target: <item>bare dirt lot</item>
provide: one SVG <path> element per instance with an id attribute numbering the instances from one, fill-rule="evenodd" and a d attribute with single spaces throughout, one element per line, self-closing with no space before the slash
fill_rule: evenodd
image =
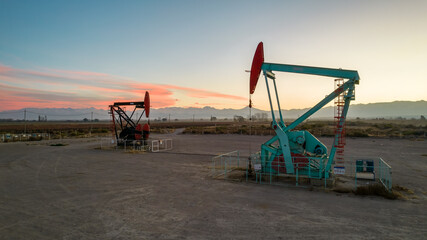
<path id="1" fill-rule="evenodd" d="M 415 193 L 407 200 L 390 200 L 375 196 L 358 196 L 351 193 L 345 194 L 316 189 L 262 185 L 252 183 L 215 180 L 209 177 L 211 159 L 213 155 L 240 149 L 242 157 L 257 151 L 261 143 L 267 140 L 268 136 L 226 135 L 181 135 L 169 134 L 156 137 L 173 138 L 174 147 L 172 151 L 156 153 L 126 153 L 122 151 L 98 150 L 99 144 L 95 139 L 75 139 L 61 140 L 67 146 L 49 146 L 60 140 L 23 143 L 0 143 L 0 239 L 427 239 L 427 191 L 426 186 L 427 172 L 427 141 L 394 140 L 365 138 L 361 139 L 348 139 L 346 150 L 348 154 L 383 157 L 393 168 L 393 183 L 407 188 Z M 330 146 L 331 138 L 320 139 Z"/>

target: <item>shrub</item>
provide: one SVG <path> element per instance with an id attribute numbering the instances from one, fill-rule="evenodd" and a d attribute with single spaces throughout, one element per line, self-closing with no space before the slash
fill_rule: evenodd
<path id="1" fill-rule="evenodd" d="M 348 133 L 347 132 L 347 136 L 352 137 L 368 137 L 370 136 L 366 133 L 361 131 L 356 131 Z"/>

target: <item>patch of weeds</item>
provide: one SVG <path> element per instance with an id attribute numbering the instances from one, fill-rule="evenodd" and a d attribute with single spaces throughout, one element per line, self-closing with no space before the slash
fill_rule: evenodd
<path id="1" fill-rule="evenodd" d="M 353 137 L 368 137 L 370 136 L 366 133 L 361 131 L 355 131 L 351 133 L 346 134 L 348 135 L 346 136 Z"/>
<path id="2" fill-rule="evenodd" d="M 396 185 L 393 186 L 393 190 L 395 190 L 407 193 L 412 195 L 413 193 L 414 195 L 414 191 L 405 187 L 401 186 L 396 184 Z"/>
<path id="3" fill-rule="evenodd" d="M 239 171 L 233 171 L 226 174 L 228 175 L 224 176 L 227 180 L 230 180 L 242 182 L 246 180 L 246 176 L 245 172 Z"/>
<path id="4" fill-rule="evenodd" d="M 136 154 L 142 154 L 140 153 L 145 154 L 146 152 L 146 150 L 142 149 L 141 150 L 135 149 L 128 149 L 130 150 L 126 150 L 125 153 Z"/>
<path id="5" fill-rule="evenodd" d="M 341 193 L 351 193 L 352 191 L 351 189 L 342 187 L 336 187 L 332 189 L 334 192 Z"/>
<path id="6" fill-rule="evenodd" d="M 427 154 L 422 154 L 421 156 L 427 157 Z"/>
<path id="7" fill-rule="evenodd" d="M 398 191 L 394 191 L 394 193 L 397 197 L 399 199 L 408 200 L 408 197 L 400 192 Z"/>
<path id="8" fill-rule="evenodd" d="M 52 144 L 49 146 L 66 146 L 69 144 L 58 143 L 54 143 L 56 144 Z"/>
<path id="9" fill-rule="evenodd" d="M 388 199 L 394 200 L 398 198 L 400 194 L 396 194 L 395 192 L 391 192 L 387 191 L 384 187 L 378 184 L 374 184 L 376 185 L 361 186 L 357 188 L 354 192 L 357 195 L 372 195 L 381 196 Z"/>

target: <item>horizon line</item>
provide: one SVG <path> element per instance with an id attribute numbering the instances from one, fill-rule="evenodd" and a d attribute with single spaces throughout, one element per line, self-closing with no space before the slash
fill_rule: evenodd
<path id="1" fill-rule="evenodd" d="M 224 110 L 228 109 L 233 110 L 241 110 L 249 107 L 245 106 L 241 108 L 217 108 L 212 106 L 196 107 L 190 107 L 192 106 L 186 107 L 180 107 L 172 106 L 170 107 L 155 108 L 151 107 L 152 111 L 153 109 L 158 110 L 158 109 L 175 108 L 179 108 L 186 109 L 193 108 L 197 109 L 212 108 L 218 110 Z M 52 107 L 54 108 L 37 108 L 29 107 L 27 108 L 23 108 L 11 110 L 6 110 L 0 111 L 1 112 L 5 112 L 24 111 L 27 109 L 75 109 L 73 110 L 80 109 L 90 109 L 92 108 L 98 110 L 107 110 L 103 108 L 90 107 L 86 108 L 74 108 L 68 107 L 58 108 Z M 386 103 L 405 102 L 423 102 L 427 101 L 427 100 L 413 100 L 415 101 L 409 100 L 394 100 L 396 101 L 384 102 L 377 102 L 350 104 L 353 105 L 359 105 L 378 104 Z M 311 107 L 308 107 L 304 108 L 300 108 L 284 109 L 280 109 L 283 110 L 299 110 L 308 109 Z M 253 109 L 264 111 L 272 111 L 269 109 L 262 109 L 253 107 Z M 275 109 L 276 112 L 279 109 Z"/>

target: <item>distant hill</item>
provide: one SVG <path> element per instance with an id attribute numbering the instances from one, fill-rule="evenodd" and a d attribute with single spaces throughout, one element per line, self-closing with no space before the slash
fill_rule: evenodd
<path id="1" fill-rule="evenodd" d="M 420 118 L 421 115 L 427 117 L 427 101 L 396 101 L 392 102 L 363 104 L 355 104 L 350 106 L 348 118 L 396 118 L 400 117 L 405 118 Z M 110 119 L 108 110 L 91 108 L 78 109 L 66 108 L 28 108 L 17 110 L 0 112 L 0 119 L 4 119 L 23 120 L 26 113 L 26 120 L 35 120 L 42 119 L 46 117 L 48 121 L 55 120 L 82 120 L 86 118 L 90 120 L 93 112 L 93 119 L 106 120 Z M 203 119 L 210 119 L 212 115 L 218 119 L 232 119 L 235 115 L 247 118 L 249 115 L 249 108 L 237 109 L 216 109 L 211 107 L 195 108 L 168 107 L 168 108 L 151 109 L 151 114 L 150 119 L 160 119 L 165 118 L 169 119 L 169 114 L 171 119 L 193 119 L 193 115 L 196 120 Z M 332 119 L 334 114 L 334 107 L 325 107 L 314 114 L 311 118 L 328 119 Z M 283 116 L 287 119 L 294 119 L 300 116 L 308 110 L 308 109 L 298 109 L 282 110 Z M 270 118 L 270 112 L 252 108 L 252 115 L 266 113 Z"/>

